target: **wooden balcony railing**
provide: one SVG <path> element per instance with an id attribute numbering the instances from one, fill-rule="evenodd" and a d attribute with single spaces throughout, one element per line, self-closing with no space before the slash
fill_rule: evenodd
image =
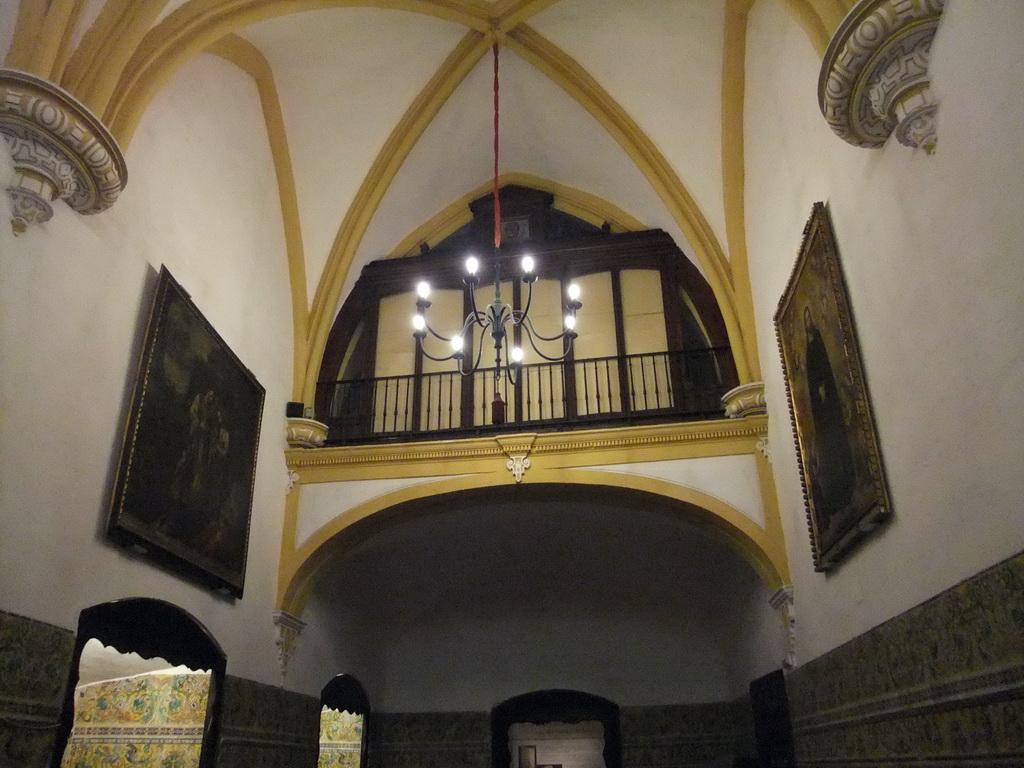
<path id="1" fill-rule="evenodd" d="M 449 438 L 527 430 L 553 430 L 719 418 L 724 416 L 720 397 L 735 385 L 735 368 L 729 348 L 700 349 L 527 365 L 522 366 L 518 383 L 512 386 L 503 376 L 495 383 L 495 369 L 486 369 L 465 377 L 456 371 L 319 383 L 317 403 L 327 405 L 326 412 L 317 411 L 316 418 L 329 426 L 327 444 L 335 445 Z M 504 423 L 493 424 L 492 402 L 496 391 L 504 403 Z"/>

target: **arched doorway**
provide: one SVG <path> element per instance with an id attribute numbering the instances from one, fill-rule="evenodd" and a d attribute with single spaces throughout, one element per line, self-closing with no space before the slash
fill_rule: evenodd
<path id="1" fill-rule="evenodd" d="M 621 768 L 622 761 L 619 722 L 619 707 L 607 699 L 580 691 L 555 689 L 533 692 L 511 698 L 497 705 L 491 713 L 492 768 L 536 768 L 543 765 L 559 765 L 563 768 L 579 768 L 592 764 L 588 754 L 580 755 L 580 763 L 571 762 L 574 756 L 582 751 L 569 746 L 575 741 L 599 741 L 603 743 L 603 768 Z M 536 729 L 523 729 L 521 725 L 542 725 L 557 724 L 576 728 L 563 729 L 566 733 L 554 734 L 562 738 L 546 739 L 552 745 L 547 753 L 540 752 L 535 744 L 518 746 L 518 754 L 513 755 L 510 747 L 515 737 L 514 729 L 541 735 Z M 586 728 L 594 724 L 597 728 Z"/>

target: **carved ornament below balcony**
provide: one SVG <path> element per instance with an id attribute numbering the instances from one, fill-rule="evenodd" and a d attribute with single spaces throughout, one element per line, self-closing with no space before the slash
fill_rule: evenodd
<path id="1" fill-rule="evenodd" d="M 881 147 L 894 131 L 900 143 L 913 148 L 921 147 L 930 154 L 934 151 L 937 139 L 935 121 L 938 104 L 931 91 L 928 71 L 931 44 L 946 0 L 862 0 L 850 12 L 840 26 L 827 49 L 819 78 L 819 103 L 823 114 L 835 133 L 851 145 L 870 148 Z"/>
<path id="2" fill-rule="evenodd" d="M 40 78 L 18 70 L 0 69 L 0 132 L 13 159 L 16 175 L 14 184 L 7 190 L 12 202 L 12 227 L 16 233 L 24 232 L 28 225 L 48 221 L 53 213 L 51 202 L 59 198 L 81 214 L 99 213 L 114 204 L 127 179 L 127 170 L 124 158 L 115 140 L 103 124 L 85 107 L 66 91 Z"/>
<path id="3" fill-rule="evenodd" d="M 726 415 L 732 418 L 740 418 L 752 415 L 762 415 L 767 413 L 767 408 L 763 382 L 755 382 L 739 386 L 724 394 L 721 399 Z"/>
<path id="4" fill-rule="evenodd" d="M 322 448 L 325 442 L 328 429 L 327 425 L 313 419 L 290 417 L 286 419 L 286 438 L 290 448 Z"/>

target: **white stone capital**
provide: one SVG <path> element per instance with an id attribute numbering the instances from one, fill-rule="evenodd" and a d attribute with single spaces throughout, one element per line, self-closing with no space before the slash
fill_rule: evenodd
<path id="1" fill-rule="evenodd" d="M 275 610 L 272 615 L 274 624 L 277 629 L 276 645 L 278 649 L 282 682 L 286 677 L 288 661 L 297 644 L 298 638 L 306 623 L 297 617 L 283 610 Z"/>
<path id="2" fill-rule="evenodd" d="M 946 0 L 860 0 L 841 23 L 825 54 L 819 79 L 819 103 L 823 114 L 836 134 L 852 145 L 869 148 L 882 147 L 894 130 L 900 143 L 932 153 L 936 145 L 935 117 L 938 104 L 931 92 L 929 73 L 930 49 Z"/>
<path id="3" fill-rule="evenodd" d="M 127 178 L 126 164 L 118 145 L 105 126 L 83 105 L 67 92 L 46 80 L 21 71 L 0 68 L 0 134 L 15 164 L 15 182 L 7 191 L 12 201 L 12 227 L 16 233 L 23 232 L 30 225 L 47 221 L 53 216 L 52 201 L 62 199 L 72 208 L 83 215 L 104 211 L 112 205 L 125 185 Z"/>

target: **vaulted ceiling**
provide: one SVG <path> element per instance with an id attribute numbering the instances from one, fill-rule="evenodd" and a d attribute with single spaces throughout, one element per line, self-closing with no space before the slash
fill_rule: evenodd
<path id="1" fill-rule="evenodd" d="M 295 397 L 309 394 L 330 324 L 362 265 L 374 258 L 415 252 L 419 242 L 435 242 L 469 219 L 465 202 L 485 191 L 492 171 L 492 44 L 501 48 L 501 172 L 503 179 L 554 191 L 557 207 L 616 228 L 666 229 L 708 278 L 722 306 L 742 376 L 756 379 L 757 363 L 747 280 L 743 211 L 743 114 L 746 23 L 755 0 L 225 0 L 22 0 L 6 0 L 2 14 L 18 27 L 5 63 L 57 81 L 99 115 L 126 147 L 151 101 L 169 80 L 213 54 L 228 59 L 251 75 L 258 88 L 279 187 L 288 249 L 297 353 Z M 758 0 L 783 5 L 806 33 L 807 44 L 820 52 L 853 0 Z"/>

